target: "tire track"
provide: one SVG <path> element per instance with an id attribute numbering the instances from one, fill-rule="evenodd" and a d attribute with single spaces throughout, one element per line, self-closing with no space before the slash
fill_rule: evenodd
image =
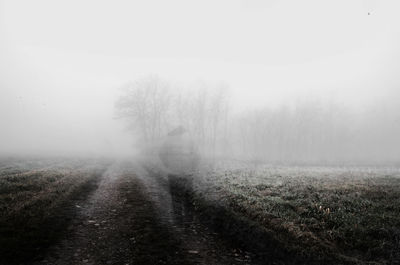
<path id="1" fill-rule="evenodd" d="M 177 196 L 171 196 L 166 176 L 159 172 L 146 170 L 140 163 L 114 163 L 103 175 L 97 190 L 92 194 L 86 202 L 75 206 L 78 213 L 68 229 L 66 237 L 58 244 L 52 247 L 45 258 L 35 264 L 56 264 L 60 265 L 73 264 L 178 264 L 252 264 L 249 255 L 231 247 L 214 233 L 210 232 L 189 212 L 185 208 L 182 200 Z"/>

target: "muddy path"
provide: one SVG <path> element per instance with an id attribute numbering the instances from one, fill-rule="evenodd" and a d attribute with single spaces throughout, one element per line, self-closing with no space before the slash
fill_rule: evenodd
<path id="1" fill-rule="evenodd" d="M 168 179 L 162 172 L 147 169 L 140 164 L 126 163 L 115 163 L 104 173 L 97 188 L 86 200 L 75 205 L 76 216 L 69 226 L 66 235 L 62 241 L 50 248 L 46 256 L 34 264 L 202 264 L 254 264 L 251 254 L 242 251 L 219 236 L 215 231 L 211 231 L 201 223 L 185 204 L 178 194 L 171 192 Z"/>

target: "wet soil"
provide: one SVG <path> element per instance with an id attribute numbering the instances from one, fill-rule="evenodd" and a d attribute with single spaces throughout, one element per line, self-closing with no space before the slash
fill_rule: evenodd
<path id="1" fill-rule="evenodd" d="M 193 211 L 185 205 L 185 201 L 180 194 L 171 189 L 170 183 L 166 175 L 160 171 L 150 169 L 138 164 L 126 163 L 119 163 L 111 166 L 102 176 L 97 189 L 84 201 L 77 202 L 74 206 L 76 215 L 69 225 L 62 240 L 50 248 L 44 258 L 30 264 L 169 264 L 255 264 L 254 256 L 247 252 L 243 251 L 233 243 L 227 241 L 214 230 L 211 230 L 200 222 Z"/>

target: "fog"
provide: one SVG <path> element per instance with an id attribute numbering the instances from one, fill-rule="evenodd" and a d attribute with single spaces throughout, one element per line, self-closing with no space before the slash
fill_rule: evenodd
<path id="1" fill-rule="evenodd" d="M 269 162 L 334 163 L 398 163 L 400 155 L 400 44 L 400 4 L 396 1 L 240 1 L 53 1 L 0 1 L 0 155 L 59 155 L 124 156 L 154 151 L 170 131 L 182 125 L 200 148 L 201 155 L 216 158 L 220 157 Z M 146 114 L 137 116 L 140 105 Z"/>

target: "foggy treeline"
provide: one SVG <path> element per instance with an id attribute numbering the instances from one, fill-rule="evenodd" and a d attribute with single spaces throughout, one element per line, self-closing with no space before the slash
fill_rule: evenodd
<path id="1" fill-rule="evenodd" d="M 205 84 L 199 84 L 197 88 L 193 89 L 178 89 L 172 86 L 166 81 L 161 79 L 156 76 L 150 76 L 129 84 L 124 89 L 126 94 L 122 96 L 116 104 L 118 118 L 119 117 L 128 119 L 130 129 L 134 132 L 137 137 L 138 146 L 143 149 L 150 151 L 158 146 L 164 139 L 168 132 L 180 126 L 184 127 L 190 135 L 196 142 L 202 153 L 220 153 L 223 147 L 222 138 L 227 139 L 228 134 L 229 110 L 229 104 L 226 85 L 222 84 L 210 87 Z"/>
<path id="2" fill-rule="evenodd" d="M 371 106 L 363 110 L 348 109 L 336 101 L 324 102 L 312 99 L 299 101 L 295 104 L 276 107 L 267 106 L 242 109 L 237 109 L 231 101 L 229 86 L 225 84 L 207 84 L 201 81 L 190 88 L 181 88 L 156 76 L 149 76 L 125 85 L 124 93 L 116 103 L 117 116 L 126 120 L 136 139 L 136 147 L 146 152 L 157 152 L 157 147 L 165 140 L 167 133 L 179 126 L 183 126 L 194 141 L 203 156 L 217 158 L 230 158 L 260 162 L 315 163 L 343 163 L 398 162 L 400 142 L 400 108 L 395 105 L 381 105 Z"/>

